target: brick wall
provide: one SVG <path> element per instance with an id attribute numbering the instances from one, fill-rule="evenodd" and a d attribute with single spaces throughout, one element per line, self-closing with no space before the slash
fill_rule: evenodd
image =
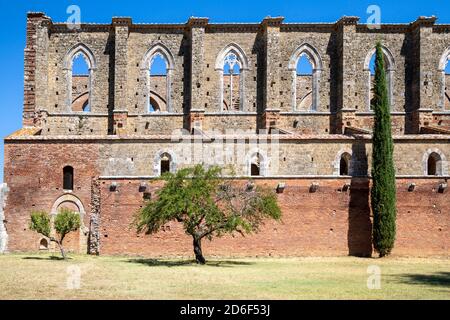
<path id="1" fill-rule="evenodd" d="M 264 226 L 261 233 L 244 239 L 228 237 L 204 244 L 207 254 L 228 255 L 370 255 L 370 230 L 371 226 L 368 201 L 369 193 L 367 180 L 363 178 L 285 178 L 256 179 L 257 183 L 267 184 L 274 189 L 279 182 L 285 182 L 287 186 L 284 193 L 277 195 L 283 212 L 283 220 L 280 224 L 271 222 Z M 132 153 L 126 152 L 122 143 L 111 146 L 106 150 L 106 144 L 93 142 L 65 143 L 48 141 L 39 143 L 7 142 L 5 148 L 5 180 L 10 188 L 5 214 L 9 240 L 9 249 L 13 251 L 33 251 L 38 249 L 40 236 L 28 230 L 29 215 L 31 210 L 50 210 L 61 196 L 73 196 L 80 200 L 85 211 L 84 224 L 88 229 L 90 224 L 91 188 L 92 178 L 100 175 L 109 158 L 100 159 L 100 154 L 111 154 L 117 147 L 132 157 Z M 160 184 L 148 179 L 100 179 L 100 254 L 189 255 L 191 242 L 177 224 L 170 224 L 155 236 L 136 235 L 133 229 L 129 228 L 134 213 L 142 203 L 143 195 L 139 190 L 140 182 L 147 182 L 149 190 L 153 195 Z M 450 243 L 450 203 L 447 192 L 438 193 L 438 185 L 444 178 L 411 178 L 407 179 L 399 178 L 397 182 L 398 196 L 398 238 L 394 253 L 401 255 L 447 255 Z M 73 166 L 75 173 L 75 186 L 73 192 L 62 191 L 62 168 L 67 165 Z M 139 166 L 139 159 L 125 160 L 114 165 L 119 174 L 128 174 L 131 166 Z M 80 245 L 80 233 L 68 237 L 68 249 L 84 252 L 86 248 Z M 308 191 L 312 182 L 319 182 L 319 190 L 313 194 Z M 345 192 L 341 190 L 345 183 L 351 183 L 350 191 Z M 118 185 L 116 191 L 112 192 L 109 187 L 114 180 Z M 407 190 L 410 183 L 416 183 L 416 188 L 412 193 Z M 150 160 L 147 174 L 152 175 L 152 169 Z M 140 144 L 142 158 L 146 155 Z"/>
<path id="2" fill-rule="evenodd" d="M 315 193 L 310 193 L 309 188 L 313 180 L 305 179 L 290 179 L 285 181 L 287 186 L 285 190 L 278 198 L 283 214 L 282 222 L 267 222 L 260 233 L 243 238 L 239 235 L 234 238 L 230 236 L 203 243 L 206 255 L 235 256 L 270 256 L 329 255 L 370 255 L 372 251 L 371 244 L 371 219 L 369 211 L 369 197 L 368 182 L 363 179 L 319 180 L 319 190 Z M 131 254 L 157 256 L 176 255 L 192 255 L 191 240 L 176 223 L 168 223 L 161 232 L 151 236 L 137 235 L 133 229 L 129 229 L 133 214 L 142 204 L 142 195 L 139 191 L 140 180 L 119 180 L 117 192 L 111 192 L 109 188 L 111 181 L 102 181 L 101 228 L 101 252 L 105 254 Z M 407 180 L 399 179 L 397 183 L 398 199 L 397 239 L 394 254 L 419 256 L 436 255 L 448 255 L 450 247 L 450 203 L 447 195 L 436 192 L 439 179 L 417 180 Z M 273 179 L 257 181 L 275 188 L 279 181 Z M 149 191 L 154 195 L 159 183 L 149 183 Z M 417 184 L 414 192 L 407 192 L 408 185 L 411 181 Z M 340 191 L 345 183 L 351 183 L 350 190 L 346 192 Z"/>
<path id="3" fill-rule="evenodd" d="M 395 62 L 391 64 L 393 110 L 392 119 L 395 144 L 394 160 L 399 178 L 399 236 L 396 250 L 398 254 L 442 254 L 448 252 L 448 195 L 435 192 L 437 183 L 448 176 L 450 113 L 445 112 L 445 76 L 443 71 L 446 55 L 450 55 L 450 26 L 435 24 L 435 18 L 422 17 L 411 24 L 382 25 L 380 29 L 370 29 L 355 17 L 344 17 L 335 23 L 318 24 L 302 23 L 283 23 L 283 17 L 265 18 L 261 23 L 243 24 L 211 24 L 207 18 L 190 18 L 186 24 L 133 24 L 131 18 L 113 18 L 111 24 L 81 24 L 80 30 L 69 30 L 65 23 L 55 23 L 42 13 L 30 13 L 27 18 L 27 40 L 25 52 L 23 124 L 33 128 L 19 131 L 5 140 L 5 181 L 11 189 L 5 212 L 12 250 L 35 250 L 38 246 L 39 236 L 28 230 L 29 212 L 36 209 L 51 210 L 53 206 L 74 204 L 85 212 L 84 225 L 89 227 L 91 193 L 92 180 L 104 176 L 128 177 L 155 176 L 159 153 L 169 152 L 174 160 L 173 169 L 181 168 L 188 153 L 178 149 L 181 141 L 169 139 L 174 130 L 191 129 L 191 120 L 205 130 L 252 130 L 271 127 L 280 129 L 277 159 L 268 155 L 264 182 L 274 186 L 280 176 L 289 177 L 289 188 L 279 197 L 284 214 L 285 224 L 268 224 L 262 233 L 244 241 L 224 239 L 205 246 L 211 253 L 256 254 L 370 254 L 370 222 L 367 205 L 368 183 L 354 178 L 350 194 L 336 191 L 348 177 L 338 178 L 340 154 L 348 152 L 353 154 L 350 165 L 353 176 L 365 176 L 370 170 L 370 131 L 373 125 L 373 113 L 368 111 L 369 76 L 366 64 L 377 40 L 381 40 L 389 57 Z M 131 215 L 141 203 L 136 180 L 120 180 L 119 192 L 108 193 L 109 180 L 100 179 L 101 193 L 100 227 L 102 253 L 180 254 L 190 250 L 190 243 L 174 225 L 147 241 L 142 241 L 127 229 Z M 70 59 L 81 52 L 86 57 L 90 70 L 90 112 L 86 113 L 72 107 L 71 93 L 77 92 L 77 83 L 71 83 Z M 229 78 L 222 76 L 223 57 L 230 51 L 240 57 L 242 85 L 233 88 L 241 90 L 242 111 L 222 112 L 222 94 L 227 94 Z M 249 175 L 246 160 L 254 150 L 250 140 L 235 143 L 248 149 L 234 149 L 232 164 L 245 163 L 235 170 L 239 176 Z M 297 78 L 295 63 L 303 47 L 313 64 L 313 78 Z M 425 177 L 427 157 L 432 151 L 441 154 L 443 170 L 441 178 Z M 148 77 L 149 63 L 156 53 L 167 59 L 167 78 Z M 166 109 L 158 113 L 148 113 L 149 89 L 165 95 Z M 67 165 L 73 166 L 76 174 L 75 189 L 71 192 L 62 191 L 62 168 Z M 294 106 L 308 86 L 305 82 L 312 83 L 311 103 L 318 112 L 309 112 L 307 107 L 296 110 Z M 215 139 L 192 153 L 197 156 L 194 163 L 212 159 Z M 68 239 L 70 249 L 83 251 L 85 234 L 80 233 Z M 312 194 L 306 192 L 314 176 L 322 183 L 319 192 Z M 409 176 L 418 186 L 416 191 L 408 193 L 403 190 Z M 355 131 L 366 135 L 352 135 Z"/>
<path id="4" fill-rule="evenodd" d="M 50 213 L 52 207 L 57 200 L 66 193 L 63 189 L 63 167 L 68 166 L 74 167 L 75 180 L 73 193 L 81 202 L 86 212 L 90 214 L 91 184 L 91 179 L 99 174 L 97 164 L 94 160 L 98 154 L 98 145 L 87 143 L 70 143 L 62 145 L 56 142 L 38 144 L 20 144 L 13 147 L 5 146 L 5 181 L 11 185 L 6 206 L 6 227 L 9 235 L 10 249 L 15 250 L 33 251 L 39 249 L 39 241 L 42 237 L 28 228 L 30 212 L 36 210 L 43 210 Z M 72 250 L 80 250 L 76 237 L 72 235 L 68 242 L 68 248 Z M 84 224 L 89 227 L 89 214 L 84 216 Z"/>

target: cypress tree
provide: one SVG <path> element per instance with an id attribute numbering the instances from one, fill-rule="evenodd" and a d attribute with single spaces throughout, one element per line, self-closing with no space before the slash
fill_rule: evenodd
<path id="1" fill-rule="evenodd" d="M 371 102 L 374 113 L 374 120 L 372 160 L 372 175 L 373 183 L 371 191 L 371 204 L 373 216 L 373 241 L 374 249 L 378 252 L 380 257 L 389 255 L 394 245 L 396 232 L 396 189 L 395 172 L 393 160 L 393 143 L 391 127 L 390 107 L 382 47 L 380 42 L 378 42 L 376 48 L 374 97 Z"/>

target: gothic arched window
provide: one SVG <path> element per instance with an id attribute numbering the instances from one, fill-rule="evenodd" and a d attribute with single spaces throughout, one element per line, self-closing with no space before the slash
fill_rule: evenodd
<path id="1" fill-rule="evenodd" d="M 235 44 L 230 44 L 223 49 L 219 54 L 216 60 L 216 69 L 219 73 L 220 77 L 219 90 L 219 103 L 221 111 L 244 111 L 245 93 L 245 78 L 246 70 L 248 70 L 248 62 L 245 54 L 239 46 Z"/>
<path id="2" fill-rule="evenodd" d="M 68 109 L 72 111 L 83 112 L 89 112 L 92 110 L 93 96 L 93 90 L 92 86 L 95 67 L 96 69 L 96 63 L 93 54 L 85 44 L 78 44 L 71 49 L 66 56 L 64 62 L 64 67 L 67 77 L 67 101 Z"/>
<path id="3" fill-rule="evenodd" d="M 364 71 L 366 74 L 367 80 L 367 89 L 366 98 L 367 110 L 372 110 L 373 90 L 374 86 L 375 70 L 375 66 L 376 50 L 377 49 L 373 48 L 366 57 L 364 67 Z M 392 53 L 385 47 L 382 47 L 383 54 L 384 60 L 384 64 L 388 89 L 388 96 L 391 110 L 393 110 L 393 102 L 394 104 L 393 96 L 394 74 L 395 64 Z"/>
<path id="4" fill-rule="evenodd" d="M 319 107 L 320 80 L 322 68 L 322 60 L 317 50 L 309 44 L 301 44 L 294 52 L 289 61 L 289 69 L 292 73 L 292 86 L 291 90 L 292 94 L 292 109 L 295 111 L 317 111 Z"/>
<path id="5" fill-rule="evenodd" d="M 166 58 L 158 51 L 152 58 L 150 65 L 149 74 L 149 80 L 150 90 L 148 108 L 148 112 L 163 111 L 167 111 L 167 89 L 168 85 L 167 70 L 168 63 Z"/>
<path id="6" fill-rule="evenodd" d="M 265 176 L 265 173 L 266 165 L 264 157 L 258 152 L 255 152 L 249 159 L 249 175 L 252 176 Z"/>
<path id="7" fill-rule="evenodd" d="M 172 173 L 176 171 L 176 160 L 175 155 L 173 152 L 161 151 L 155 155 L 153 165 L 153 172 L 155 176 L 159 176 L 167 172 L 172 172 Z"/>
<path id="8" fill-rule="evenodd" d="M 442 160 L 441 156 L 437 153 L 433 152 L 429 155 L 427 163 L 427 174 L 431 176 L 438 176 L 442 175 Z"/>
<path id="9" fill-rule="evenodd" d="M 450 62 L 449 64 L 450 56 L 450 48 L 448 48 L 444 53 L 441 58 L 439 66 L 439 71 L 440 71 L 442 75 L 440 76 L 442 77 L 441 82 L 441 100 L 440 105 L 443 110 L 450 110 Z"/>
<path id="10" fill-rule="evenodd" d="M 172 94 L 172 75 L 174 68 L 174 59 L 172 54 L 168 48 L 162 43 L 157 43 L 148 50 L 143 59 L 140 66 L 140 76 L 142 89 L 145 93 L 141 95 L 142 99 L 140 103 L 144 104 L 145 108 L 145 113 L 151 113 L 156 111 L 167 112 L 172 112 L 171 96 Z"/>
<path id="11" fill-rule="evenodd" d="M 160 163 L 160 173 L 161 175 L 165 173 L 170 172 L 171 158 L 169 154 L 165 153 L 161 156 Z"/>
<path id="12" fill-rule="evenodd" d="M 340 167 L 339 174 L 342 176 L 346 176 L 350 175 L 351 156 L 349 153 L 345 152 L 341 155 L 340 163 Z"/>

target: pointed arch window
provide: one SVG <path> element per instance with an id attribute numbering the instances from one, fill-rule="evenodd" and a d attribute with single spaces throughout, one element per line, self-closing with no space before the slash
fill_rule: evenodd
<path id="1" fill-rule="evenodd" d="M 304 110 L 306 111 L 313 110 L 312 101 L 313 83 L 312 66 L 307 57 L 304 53 L 300 58 L 297 65 L 296 88 L 296 110 Z"/>
<path id="2" fill-rule="evenodd" d="M 153 168 L 154 174 L 155 176 L 159 176 L 167 172 L 172 172 L 172 173 L 176 171 L 176 161 L 175 154 L 171 152 L 161 151 L 159 152 L 158 152 L 154 158 L 154 164 Z"/>
<path id="3" fill-rule="evenodd" d="M 149 74 L 149 82 L 150 90 L 148 106 L 148 112 L 167 111 L 167 86 L 168 88 L 167 79 L 167 69 L 168 63 L 164 56 L 158 51 L 152 58 L 150 65 Z"/>
<path id="4" fill-rule="evenodd" d="M 289 62 L 289 69 L 292 75 L 292 85 L 291 89 L 292 95 L 292 111 L 317 111 L 319 108 L 320 97 L 319 99 L 320 87 L 320 82 L 322 67 L 322 60 L 317 50 L 309 44 L 303 44 L 297 48 L 292 55 Z"/>
<path id="5" fill-rule="evenodd" d="M 66 104 L 68 110 L 78 112 L 89 112 L 92 110 L 93 100 L 93 87 L 92 87 L 94 75 L 94 71 L 96 68 L 96 62 L 93 54 L 88 47 L 83 44 L 78 44 L 71 49 L 67 54 L 64 61 L 64 69 L 66 74 L 67 84 L 67 89 Z"/>
<path id="6" fill-rule="evenodd" d="M 240 95 L 241 91 L 240 89 L 241 85 L 240 80 L 240 69 L 241 69 L 239 60 L 235 53 L 231 52 L 225 57 L 224 63 L 223 76 L 223 110 L 232 111 L 237 111 L 241 110 Z"/>
<path id="7" fill-rule="evenodd" d="M 339 169 L 339 175 L 343 176 L 347 176 L 350 175 L 351 156 L 349 153 L 345 152 L 341 155 Z"/>
<path id="8" fill-rule="evenodd" d="M 160 171 L 161 175 L 165 173 L 170 172 L 170 168 L 171 158 L 169 154 L 165 153 L 161 156 L 160 163 Z"/>
<path id="9" fill-rule="evenodd" d="M 429 155 L 427 163 L 427 174 L 431 176 L 438 176 L 442 175 L 442 160 L 441 156 L 437 153 L 433 152 Z"/>
<path id="10" fill-rule="evenodd" d="M 265 173 L 266 164 L 265 159 L 259 152 L 255 152 L 249 159 L 248 170 L 249 176 L 265 176 L 266 172 Z"/>
<path id="11" fill-rule="evenodd" d="M 245 107 L 244 105 L 245 99 L 245 80 L 246 70 L 248 70 L 248 63 L 246 55 L 238 45 L 234 44 L 230 44 L 220 52 L 216 60 L 216 65 L 215 69 L 219 72 L 219 105 L 221 111 L 243 111 Z"/>
<path id="12" fill-rule="evenodd" d="M 165 112 L 172 112 L 172 105 L 171 101 L 172 91 L 172 77 L 174 66 L 174 59 L 170 50 L 163 43 L 157 43 L 148 50 L 143 59 L 140 66 L 140 77 L 143 88 L 142 103 L 144 106 L 144 113 Z"/>
<path id="13" fill-rule="evenodd" d="M 447 176 L 449 171 L 448 168 L 448 162 L 446 157 L 444 153 L 442 153 L 438 148 L 432 148 L 427 150 L 424 154 L 422 159 L 423 171 L 424 175 L 433 176 Z"/>
<path id="14" fill-rule="evenodd" d="M 450 58 L 450 48 L 448 48 L 444 53 L 441 58 L 439 66 L 439 70 L 441 73 L 441 98 L 440 105 L 441 109 L 446 110 L 450 110 L 450 62 L 449 64 Z"/>
<path id="15" fill-rule="evenodd" d="M 375 68 L 376 49 L 373 48 L 366 57 L 364 65 L 364 70 L 366 77 L 366 102 L 367 110 L 372 111 L 373 90 L 374 86 Z M 382 48 L 386 75 L 386 79 L 388 88 L 388 97 L 391 110 L 395 109 L 393 105 L 394 103 L 393 94 L 394 78 L 395 62 L 392 54 L 387 48 L 383 46 Z"/>

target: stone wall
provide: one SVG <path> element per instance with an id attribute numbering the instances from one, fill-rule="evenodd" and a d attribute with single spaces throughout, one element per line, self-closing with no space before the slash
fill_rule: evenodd
<path id="1" fill-rule="evenodd" d="M 6 200 L 8 189 L 6 184 L 0 184 L 0 253 L 4 253 L 7 249 L 8 239 L 7 228 L 6 230 L 5 224 L 6 220 L 4 210 L 6 204 Z"/>
<path id="2" fill-rule="evenodd" d="M 144 136 L 127 139 L 101 139 L 97 136 L 90 139 L 79 139 L 76 135 L 69 138 L 61 138 L 57 141 L 44 139 L 23 141 L 5 140 L 5 179 L 12 191 L 16 184 L 12 182 L 16 179 L 36 181 L 37 177 L 48 180 L 48 173 L 53 176 L 62 174 L 62 168 L 67 164 L 75 168 L 78 174 L 85 171 L 86 166 L 95 169 L 86 179 L 92 176 L 155 176 L 154 168 L 159 162 L 158 155 L 166 152 L 172 155 L 174 168 L 178 169 L 198 163 L 215 164 L 233 167 L 237 176 L 249 176 L 249 160 L 257 151 L 262 155 L 265 169 L 263 175 L 267 177 L 290 176 L 339 176 L 336 166 L 343 151 L 352 155 L 351 161 L 357 165 L 364 163 L 364 167 L 355 171 L 352 175 L 365 176 L 370 174 L 372 145 L 368 138 L 335 137 L 299 137 L 295 139 L 268 136 L 267 139 L 279 139 L 274 141 L 264 140 L 262 135 L 246 141 L 238 141 L 226 144 L 226 136 L 218 137 L 211 135 L 215 140 L 193 140 L 191 136 L 171 142 L 170 136 L 163 136 L 158 140 L 147 141 Z M 449 170 L 448 156 L 450 152 L 450 146 L 447 138 L 436 136 L 432 139 L 421 139 L 420 137 L 404 139 L 400 137 L 394 139 L 394 162 L 398 176 L 427 176 L 426 162 L 430 153 L 435 152 L 442 156 L 442 176 L 447 178 Z M 37 171 L 30 170 L 32 165 Z M 59 182 L 54 187 L 59 188 Z"/>
<path id="3" fill-rule="evenodd" d="M 190 254 L 190 243 L 176 225 L 169 225 L 153 237 L 137 236 L 128 228 L 131 216 L 143 202 L 139 184 L 145 182 L 153 195 L 159 184 L 153 181 L 160 173 L 160 157 L 169 157 L 171 171 L 198 163 L 233 166 L 240 179 L 249 179 L 251 161 L 259 152 L 261 176 L 253 178 L 274 188 L 278 182 L 287 182 L 285 193 L 278 195 L 284 216 L 283 224 L 269 223 L 260 235 L 251 236 L 248 241 L 226 238 L 205 245 L 211 254 L 260 255 L 346 254 L 370 255 L 370 211 L 368 205 L 371 163 L 371 134 L 374 114 L 369 109 L 370 74 L 368 64 L 377 39 L 382 41 L 391 87 L 394 154 L 398 188 L 399 233 L 395 253 L 402 255 L 424 255 L 449 254 L 449 204 L 446 184 L 449 177 L 450 137 L 450 112 L 446 108 L 446 86 L 450 81 L 443 71 L 450 55 L 450 25 L 438 25 L 435 18 L 421 17 L 411 24 L 382 25 L 380 29 L 371 29 L 356 17 L 343 17 L 334 24 L 284 23 L 282 17 L 266 18 L 260 23 L 240 24 L 213 24 L 206 18 L 191 18 L 184 24 L 133 24 L 131 18 L 113 18 L 111 24 L 81 24 L 81 29 L 73 31 L 66 24 L 54 22 L 42 13 L 29 13 L 27 19 L 27 41 L 25 51 L 25 68 L 23 128 L 5 139 L 5 181 L 10 189 L 5 210 L 10 249 L 14 251 L 38 250 L 41 237 L 28 229 L 30 211 L 45 210 L 53 214 L 63 206 L 76 209 L 82 217 L 83 227 L 68 239 L 67 246 L 71 251 L 95 253 L 172 254 Z M 70 60 L 79 53 L 86 58 L 90 77 L 89 113 L 72 105 L 73 96 L 86 90 L 86 79 L 71 81 Z M 233 78 L 233 96 L 239 96 L 239 102 L 224 111 L 223 103 L 229 95 L 231 78 L 224 73 L 223 59 L 231 52 L 239 59 L 239 80 Z M 149 76 L 150 63 L 156 54 L 166 59 L 166 76 Z M 75 173 L 74 190 L 62 190 L 62 175 L 64 166 L 72 166 Z M 305 54 L 312 64 L 312 75 L 297 75 L 297 60 Z M 428 159 L 431 154 L 439 154 L 441 170 L 437 176 L 428 176 Z M 340 176 L 340 158 L 350 154 L 349 176 Z M 222 141 L 231 142 L 230 154 L 216 161 L 223 150 Z M 160 112 L 149 112 L 150 97 L 160 104 Z M 309 193 L 309 186 L 317 181 L 320 186 L 318 193 Z M 201 137 L 203 144 L 186 145 Z M 350 191 L 342 191 L 345 183 L 351 183 Z M 415 190 L 407 190 L 415 182 Z"/>
<path id="4" fill-rule="evenodd" d="M 256 183 L 267 185 L 274 189 L 280 181 L 286 183 L 286 189 L 278 197 L 283 216 L 281 222 L 267 222 L 258 234 L 241 237 L 226 237 L 204 242 L 204 248 L 206 255 L 231 256 L 272 256 L 347 255 L 368 256 L 372 255 L 371 236 L 371 219 L 369 205 L 369 181 L 363 178 L 324 179 L 297 178 L 257 179 Z M 192 256 L 191 241 L 185 234 L 178 223 L 166 224 L 159 233 L 149 236 L 136 234 L 135 230 L 129 227 L 134 213 L 143 205 L 143 193 L 140 187 L 144 182 L 147 186 L 146 192 L 153 197 L 161 184 L 153 180 L 116 178 L 118 179 L 100 179 L 98 183 L 100 190 L 100 205 L 94 194 L 96 210 L 84 220 L 86 224 L 91 223 L 91 230 L 98 230 L 91 235 L 96 237 L 97 241 L 89 246 L 93 253 L 145 255 L 154 257 L 163 256 Z M 397 179 L 398 200 L 397 239 L 393 254 L 400 256 L 448 256 L 450 224 L 448 193 L 438 193 L 438 186 L 443 180 L 438 178 L 432 179 L 409 179 Z M 54 201 L 62 192 L 42 192 L 26 193 L 27 203 L 22 203 L 14 196 L 7 204 L 14 207 L 8 218 L 8 230 L 10 230 L 10 251 L 32 251 L 38 249 L 40 237 L 27 229 L 28 206 L 34 201 L 37 208 L 48 210 Z M 83 195 L 91 186 L 87 184 L 82 190 L 77 190 L 72 193 L 84 201 L 84 205 L 88 207 L 90 199 Z M 67 243 L 71 251 L 86 252 L 87 248 L 81 248 L 72 243 Z M 309 191 L 312 183 L 319 183 L 319 190 L 313 193 Z M 416 188 L 411 192 L 407 189 L 413 182 Z M 349 190 L 343 191 L 344 184 L 350 184 Z M 111 186 L 114 181 L 116 188 L 112 191 Z M 53 195 L 42 197 L 44 193 Z"/>
<path id="5" fill-rule="evenodd" d="M 305 105 L 310 105 L 326 119 L 318 123 L 304 122 L 302 132 L 319 132 L 340 133 L 339 112 L 350 110 L 367 113 L 366 117 L 373 117 L 369 109 L 370 74 L 368 64 L 377 39 L 382 42 L 391 80 L 392 110 L 397 115 L 405 133 L 420 133 L 420 123 L 410 121 L 417 110 L 431 109 L 436 116 L 450 118 L 450 113 L 439 114 L 446 110 L 444 62 L 450 54 L 450 29 L 448 25 L 437 25 L 434 18 L 420 18 L 412 24 L 382 25 L 380 29 L 371 29 L 354 17 L 345 17 L 335 23 L 320 24 L 294 23 L 284 24 L 282 18 L 269 18 L 258 24 L 210 24 L 208 19 L 192 18 L 185 24 L 133 24 L 131 18 L 114 18 L 111 24 L 83 24 L 77 32 L 70 31 L 65 24 L 55 23 L 43 14 L 33 13 L 28 16 L 28 39 L 25 59 L 27 72 L 31 70 L 32 74 L 26 76 L 25 121 L 32 123 L 35 112 L 44 110 L 52 116 L 72 112 L 68 95 L 70 86 L 68 65 L 73 54 L 81 52 L 86 56 L 91 70 L 92 86 L 90 98 L 92 116 L 102 115 L 108 117 L 108 127 L 102 126 L 93 130 L 102 130 L 105 135 L 114 133 L 112 126 L 114 110 L 142 115 L 148 114 L 149 90 L 163 90 L 157 94 L 167 97 L 165 112 L 183 114 L 182 128 L 189 129 L 189 112 L 199 110 L 216 114 L 219 123 L 223 104 L 221 98 L 229 96 L 227 76 L 223 77 L 223 57 L 230 51 L 237 55 L 241 65 L 242 86 L 236 87 L 243 113 L 251 112 L 261 116 L 266 108 L 280 110 L 280 126 L 285 123 L 285 113 L 311 111 L 306 107 L 295 108 L 306 95 Z M 168 81 L 152 79 L 148 74 L 151 59 L 156 53 L 166 59 Z M 311 80 L 297 77 L 295 70 L 297 59 L 306 53 L 314 69 Z M 155 131 L 162 129 L 180 129 L 179 123 L 156 125 Z M 50 134 L 59 134 L 48 122 Z M 365 129 L 372 129 L 368 120 Z M 429 125 L 437 125 L 434 120 Z"/>

